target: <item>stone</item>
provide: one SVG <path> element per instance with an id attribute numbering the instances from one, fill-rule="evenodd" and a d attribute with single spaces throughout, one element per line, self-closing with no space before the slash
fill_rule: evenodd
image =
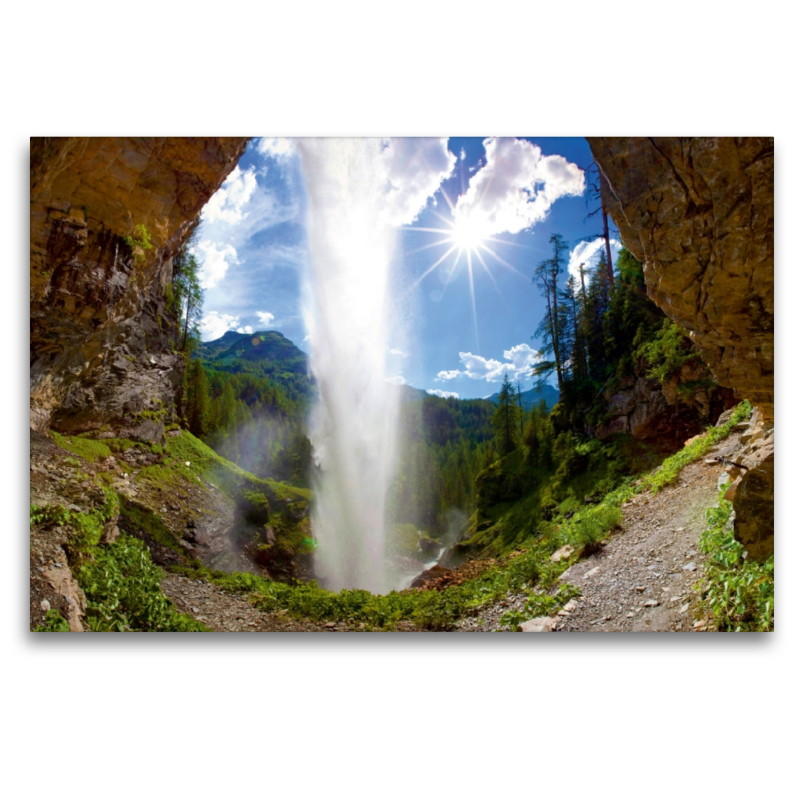
<path id="1" fill-rule="evenodd" d="M 697 567 L 695 563 L 693 562 L 689 562 L 683 566 L 683 570 L 686 571 L 692 572 L 696 571 Z"/>
<path id="2" fill-rule="evenodd" d="M 679 613 L 682 615 L 688 611 L 689 607 L 689 603 L 685 603 L 679 610 Z"/>
<path id="3" fill-rule="evenodd" d="M 47 599 L 43 599 L 40 604 L 40 606 L 41 610 L 45 612 L 49 611 L 51 607 L 49 602 Z"/>
<path id="4" fill-rule="evenodd" d="M 635 589 L 635 591 L 639 592 L 643 592 L 647 589 L 646 588 L 645 586 L 636 586 Z"/>
<path id="5" fill-rule="evenodd" d="M 556 563 L 567 559 L 571 556 L 574 551 L 574 547 L 570 545 L 565 545 L 554 552 L 550 557 L 550 561 Z"/>
<path id="6" fill-rule="evenodd" d="M 650 600 L 645 601 L 644 606 L 647 607 L 655 607 L 660 605 L 660 601 L 652 599 Z"/>
<path id="7" fill-rule="evenodd" d="M 557 621 L 557 620 L 550 617 L 538 617 L 519 624 L 518 632 L 530 632 L 534 633 L 547 632 L 551 632 Z"/>
<path id="8" fill-rule="evenodd" d="M 598 567 L 594 567 L 594 568 L 585 573 L 584 578 L 588 578 L 593 576 L 599 572 L 600 568 L 599 565 Z"/>
<path id="9" fill-rule="evenodd" d="M 590 146 L 603 176 L 604 199 L 626 246 L 644 265 L 648 295 L 673 319 L 692 332 L 694 340 L 718 381 L 748 398 L 771 419 L 773 402 L 774 278 L 774 143 L 772 137 L 589 137 Z"/>
<path id="10" fill-rule="evenodd" d="M 164 420 L 141 419 L 142 411 L 171 414 L 182 371 L 180 356 L 172 354 L 170 340 L 177 337 L 177 321 L 168 310 L 164 288 L 171 279 L 173 256 L 181 249 L 202 207 L 236 165 L 247 144 L 247 138 L 105 137 L 32 137 L 30 159 L 30 425 L 39 431 L 83 432 L 111 424 L 124 437 L 158 442 L 164 435 Z M 144 225 L 154 246 L 137 258 L 122 238 L 131 234 L 135 225 Z"/>
<path id="11" fill-rule="evenodd" d="M 774 142 L 772 137 L 589 137 L 589 143 L 601 173 L 603 198 L 627 248 L 643 263 L 648 296 L 673 320 L 688 330 L 717 383 L 733 389 L 738 397 L 749 399 L 763 418 L 765 431 L 774 426 Z M 774 466 L 767 461 L 772 453 L 766 452 L 748 462 L 749 470 L 733 499 L 736 515 L 734 534 L 761 561 L 774 552 Z M 753 429 L 745 428 L 745 444 L 751 446 L 755 437 Z M 716 424 L 724 424 L 724 414 Z"/>

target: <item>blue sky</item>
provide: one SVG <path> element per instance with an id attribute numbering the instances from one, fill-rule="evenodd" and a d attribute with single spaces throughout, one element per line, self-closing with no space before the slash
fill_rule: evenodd
<path id="1" fill-rule="evenodd" d="M 455 138 L 414 142 L 387 139 L 383 145 L 401 154 L 417 151 L 426 157 L 414 159 L 394 158 L 389 179 L 396 196 L 404 202 L 402 224 L 398 224 L 392 275 L 393 292 L 403 305 L 406 335 L 390 343 L 387 354 L 387 377 L 440 394 L 454 393 L 462 398 L 487 396 L 497 391 L 506 371 L 528 389 L 533 381 L 527 377 L 540 343 L 532 338 L 545 305 L 531 279 L 537 264 L 550 256 L 549 235 L 559 232 L 568 242 L 573 262 L 597 263 L 598 244 L 588 245 L 579 240 L 602 232 L 600 215 L 586 219 L 597 203 L 587 202 L 584 171 L 593 161 L 585 138 Z M 290 140 L 265 138 L 252 140 L 238 166 L 204 209 L 197 253 L 202 264 L 205 297 L 202 339 L 218 338 L 227 330 L 278 330 L 303 349 L 307 349 L 301 299 L 303 274 L 308 262 L 306 181 L 300 156 Z M 454 245 L 451 227 L 459 219 L 465 223 L 457 229 L 480 241 L 463 250 L 456 265 L 458 248 L 442 259 Z"/>

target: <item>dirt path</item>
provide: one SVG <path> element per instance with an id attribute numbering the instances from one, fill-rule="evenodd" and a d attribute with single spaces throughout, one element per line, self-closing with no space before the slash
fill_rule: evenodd
<path id="1" fill-rule="evenodd" d="M 717 456 L 730 456 L 739 444 L 740 435 L 732 434 L 698 461 L 684 468 L 676 482 L 654 495 L 649 493 L 638 495 L 622 507 L 623 521 L 621 529 L 611 536 L 599 553 L 575 563 L 561 576 L 561 580 L 580 587 L 582 595 L 569 603 L 556 619 L 553 631 L 641 632 L 646 631 L 704 631 L 705 623 L 696 620 L 697 594 L 693 586 L 702 579 L 705 558 L 697 546 L 705 524 L 705 510 L 717 502 L 718 481 L 724 470 L 718 462 L 707 463 Z M 522 610 L 526 594 L 510 596 L 477 617 L 460 620 L 458 628 L 465 631 L 491 631 L 501 629 L 500 618 L 507 610 Z"/>
<path id="2" fill-rule="evenodd" d="M 298 620 L 286 614 L 261 612 L 242 596 L 228 592 L 210 583 L 168 573 L 161 582 L 162 591 L 171 598 L 181 612 L 188 614 L 215 631 L 228 632 L 259 631 L 294 632 L 307 631 L 332 632 L 354 630 L 343 623 L 316 623 L 306 620 Z"/>
<path id="3" fill-rule="evenodd" d="M 699 550 L 698 543 L 705 526 L 705 510 L 717 502 L 718 482 L 723 470 L 719 463 L 707 463 L 716 456 L 729 456 L 738 444 L 739 435 L 732 435 L 708 452 L 704 458 L 685 467 L 676 482 L 654 495 L 647 493 L 637 496 L 623 506 L 623 526 L 619 533 L 611 537 L 601 553 L 573 565 L 560 577 L 583 590 L 570 614 L 562 618 L 555 630 L 572 631 L 668 631 L 705 630 L 704 622 L 695 620 L 695 609 L 698 598 L 694 586 L 702 577 L 705 557 Z"/>

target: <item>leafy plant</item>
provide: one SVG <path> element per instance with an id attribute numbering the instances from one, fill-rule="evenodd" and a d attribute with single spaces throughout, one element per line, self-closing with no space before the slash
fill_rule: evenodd
<path id="1" fill-rule="evenodd" d="M 163 572 L 151 562 L 149 551 L 139 540 L 122 535 L 111 546 L 97 549 L 93 563 L 84 564 L 77 573 L 77 578 L 87 598 L 87 620 L 92 631 L 200 631 L 208 629 L 190 617 L 179 613 L 172 602 L 161 592 L 160 583 Z"/>
<path id="2" fill-rule="evenodd" d="M 137 262 L 144 259 L 143 254 L 136 251 L 152 249 L 153 246 L 150 237 L 149 233 L 144 223 L 135 225 L 131 234 L 121 237 L 125 243 L 134 253 L 134 257 Z"/>
<path id="3" fill-rule="evenodd" d="M 34 628 L 34 632 L 69 632 L 69 622 L 55 609 L 49 609 L 46 613 L 44 623 Z"/>
<path id="4" fill-rule="evenodd" d="M 734 539 L 732 529 L 732 504 L 722 499 L 726 487 L 721 490 L 719 504 L 707 510 L 707 527 L 700 539 L 700 549 L 709 556 L 705 566 L 705 579 L 700 586 L 703 596 L 703 605 L 712 614 L 717 630 L 734 631 L 770 631 L 774 629 L 774 556 L 761 564 L 746 556 L 745 548 Z"/>
<path id="5" fill-rule="evenodd" d="M 667 317 L 663 322 L 661 328 L 653 338 L 640 345 L 635 354 L 636 358 L 645 358 L 650 366 L 646 377 L 657 380 L 662 384 L 684 364 L 699 359 L 698 353 L 692 350 L 691 342 L 683 329 Z"/>

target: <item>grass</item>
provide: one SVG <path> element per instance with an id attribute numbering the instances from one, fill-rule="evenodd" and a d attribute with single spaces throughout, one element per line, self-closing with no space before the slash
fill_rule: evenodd
<path id="1" fill-rule="evenodd" d="M 699 586 L 702 593 L 702 606 L 713 618 L 716 628 L 721 631 L 774 631 L 774 555 L 761 564 L 746 556 L 744 546 L 734 539 L 732 529 L 732 504 L 722 498 L 726 488 L 722 488 L 719 504 L 707 510 L 707 527 L 700 539 L 700 549 L 709 556 L 705 566 L 705 577 Z"/>

